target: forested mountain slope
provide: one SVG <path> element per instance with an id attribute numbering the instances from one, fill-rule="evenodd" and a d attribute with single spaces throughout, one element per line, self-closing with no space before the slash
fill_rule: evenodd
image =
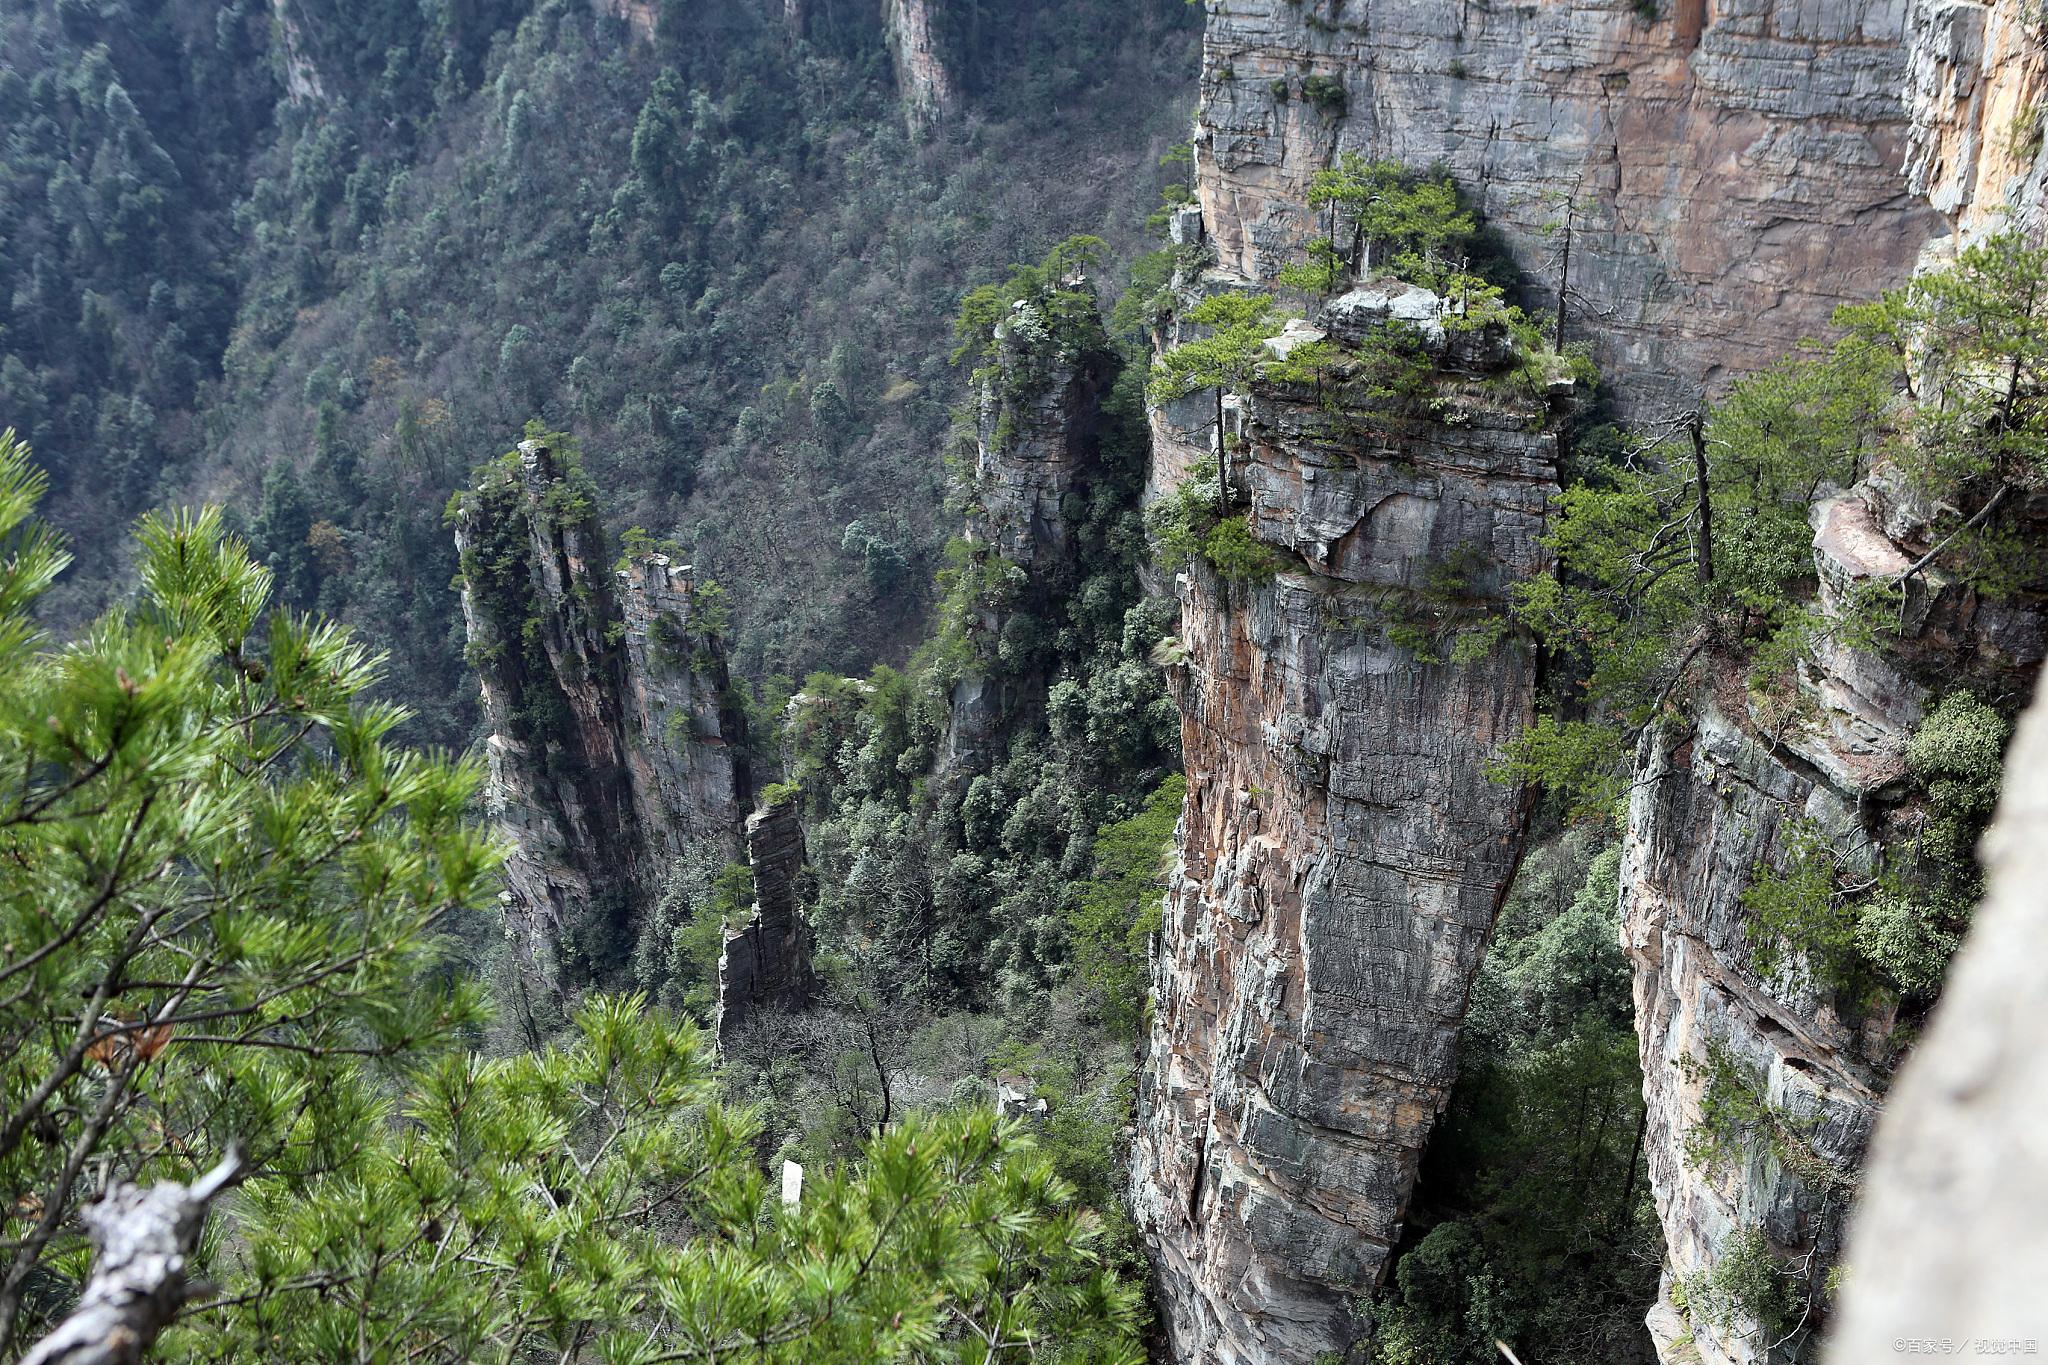
<path id="1" fill-rule="evenodd" d="M 902 102 L 882 6 L 717 0 L 612 16 L 575 3 L 340 6 L 295 0 L 272 11 L 163 4 L 10 4 L 0 87 L 10 145 L 0 221 L 0 404 L 59 475 L 55 514 L 83 555 L 58 611 L 79 620 L 118 586 L 121 523 L 162 497 L 207 497 L 235 508 L 290 602 L 377 624 L 423 735 L 461 742 L 472 724 L 441 505 L 477 460 L 506 447 L 533 416 L 585 435 L 608 522 L 677 537 L 688 558 L 734 587 L 740 667 L 751 674 L 866 665 L 914 637 L 941 540 L 951 315 L 962 289 L 1078 230 L 1133 250 L 1160 182 L 1155 162 L 1180 135 L 1196 19 L 1183 4 L 1032 4 L 941 15 L 929 35 L 956 97 L 933 119 Z"/>
<path id="2" fill-rule="evenodd" d="M 361 1360 L 1176 1361 L 1184 1365 L 1810 1365 L 1835 1329 L 1868 1143 L 1970 930 L 2014 719 L 2048 655 L 2048 17 L 2034 0 L 1559 0 L 1500 7 L 1371 0 L 371 0 L 0 0 L 0 418 L 34 439 L 0 443 L 0 772 L 0 1031 L 10 1080 L 0 1101 L 0 1349 L 93 1319 L 87 1184 L 247 1179 L 185 1264 L 220 1296 L 147 1300 L 168 1357 Z"/>

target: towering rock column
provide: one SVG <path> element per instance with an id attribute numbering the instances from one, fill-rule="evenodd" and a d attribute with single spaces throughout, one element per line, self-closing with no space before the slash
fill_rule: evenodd
<path id="1" fill-rule="evenodd" d="M 1357 1329 L 1348 1302 L 1376 1285 L 1396 1241 L 1423 1145 L 1449 1094 L 1469 983 L 1518 860 L 1523 814 L 1520 794 L 1487 778 L 1486 763 L 1533 718 L 1537 661 L 1503 619 L 1508 586 L 1544 568 L 1539 540 L 1557 453 L 1543 401 L 1473 384 L 1471 375 L 1440 374 L 1436 402 L 1398 411 L 1304 388 L 1260 386 L 1242 414 L 1248 446 L 1234 456 L 1249 529 L 1284 565 L 1269 581 L 1229 582 L 1199 562 L 1179 577 L 1181 663 L 1174 671 L 1189 784 L 1155 963 L 1157 1010 L 1142 1078 L 1132 1200 L 1153 1254 L 1174 1360 L 1221 1365 L 1305 1361 L 1348 1345 Z M 1347 302 L 1353 328 L 1380 325 L 1386 299 Z M 1490 368 L 1485 345 L 1449 366 Z"/>
<path id="2" fill-rule="evenodd" d="M 938 0 L 882 0 L 884 26 L 905 116 L 913 129 L 930 129 L 952 112 L 957 100 L 953 78 L 939 50 L 934 29 L 934 14 Z"/>
<path id="3" fill-rule="evenodd" d="M 519 973 L 536 1013 L 529 1025 L 543 1029 L 564 995 L 615 978 L 674 858 L 700 840 L 733 848 L 749 778 L 729 738 L 743 722 L 727 708 L 723 645 L 696 617 L 700 591 L 688 572 L 660 555 L 644 556 L 613 576 L 581 473 L 543 443 L 531 441 L 487 468 L 460 505 L 456 523 L 470 659 L 481 679 L 489 764 L 488 807 L 514 846 L 507 868 L 506 913 Z"/>
<path id="4" fill-rule="evenodd" d="M 801 907 L 798 884 L 805 857 L 805 842 L 799 819 L 797 793 L 791 791 L 746 820 L 746 838 L 756 897 L 753 913 L 744 924 L 728 924 L 719 969 L 719 987 L 715 1030 L 720 1049 L 729 1048 L 762 1009 L 800 1010 L 811 1003 L 818 987 L 812 965 L 812 932 Z"/>
<path id="5" fill-rule="evenodd" d="M 966 532 L 979 572 L 1015 579 L 996 592 L 1004 606 L 978 605 L 975 629 L 983 641 L 985 661 L 1013 616 L 1024 612 L 1047 620 L 1076 585 L 1079 556 L 1076 517 L 1100 466 L 1101 401 L 1117 374 L 1117 361 L 1090 306 L 1085 319 L 1049 320 L 1029 303 L 1020 303 L 995 331 L 995 351 L 975 396 L 977 419 L 975 462 Z M 1041 701 L 1046 678 L 985 665 L 971 669 L 955 684 L 943 766 L 958 773 L 983 766 L 1006 727 L 1025 709 Z M 1061 282 L 1062 298 L 1092 299 L 1091 284 L 1078 276 Z"/>

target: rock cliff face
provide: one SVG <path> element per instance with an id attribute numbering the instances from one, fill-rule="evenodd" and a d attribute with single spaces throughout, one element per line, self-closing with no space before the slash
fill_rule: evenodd
<path id="1" fill-rule="evenodd" d="M 1910 186 L 1953 222 L 1960 236 L 1968 238 L 2003 220 L 2000 210 L 2012 210 L 2022 228 L 2039 233 L 2048 162 L 2042 155 L 2044 97 L 2048 97 L 2048 48 L 2038 15 L 2030 23 L 2021 0 L 2001 0 L 1989 5 L 1959 0 L 1919 0 L 1912 12 L 1910 78 L 1905 100 L 1911 119 L 1907 170 Z"/>
<path id="2" fill-rule="evenodd" d="M 1664 1292 L 1649 1324 L 1666 1361 L 1749 1362 L 1775 1358 L 1754 1324 L 1719 1325 L 1681 1309 L 1683 1282 L 1720 1266 L 1738 1232 L 1760 1228 L 1778 1253 L 1823 1268 L 1840 1253 L 1846 1201 L 1896 1062 L 1895 1003 L 1858 1015 L 1838 1000 L 1756 968 L 1741 900 L 1760 864 L 1783 868 L 1795 839 L 1818 837 L 1845 868 L 1873 869 L 1882 849 L 1909 847 L 1917 798 L 1904 782 L 1904 748 L 1931 697 L 1913 678 L 1975 660 L 2025 670 L 2042 658 L 2041 621 L 2029 611 L 1982 600 L 1936 577 L 1911 581 L 1903 642 L 1883 658 L 1833 645 L 1801 665 L 1792 707 L 1758 704 L 1734 677 L 1701 704 L 1692 727 L 1644 737 L 1630 806 L 1622 880 L 1625 945 L 1633 961 L 1649 1123 L 1645 1152 L 1668 1247 Z M 2043 167 L 2038 133 L 2027 132 L 2048 72 L 2048 50 L 2019 24 L 2019 6 L 1928 1 L 1910 10 L 1910 81 L 1904 88 L 1911 182 L 1957 229 L 1927 249 L 1930 263 L 2005 221 L 2004 208 L 2038 233 Z M 1823 608 L 1837 610 L 1857 584 L 1899 576 L 1927 545 L 1913 502 L 1879 479 L 1815 505 L 1815 558 Z M 1712 1080 L 1711 1056 L 1733 1066 L 1772 1111 L 1809 1135 L 1791 1164 L 1759 1149 L 1729 1163 L 1689 1160 L 1686 1140 L 1700 1130 Z"/>
<path id="3" fill-rule="evenodd" d="M 1286 566 L 1270 582 L 1229 582 L 1199 563 L 1179 578 L 1181 664 L 1174 669 L 1189 786 L 1155 965 L 1156 1004 L 1133 1160 L 1133 1204 L 1152 1247 L 1174 1359 L 1228 1365 L 1311 1360 L 1352 1340 L 1348 1298 L 1375 1285 L 1398 1235 L 1420 1152 L 1449 1091 L 1469 983 L 1519 855 L 1522 810 L 1518 794 L 1485 778 L 1483 766 L 1532 716 L 1537 665 L 1510 632 L 1446 661 L 1458 639 L 1498 627 L 1507 585 L 1542 568 L 1539 537 L 1557 455 L 1542 404 L 1444 374 L 1435 417 L 1319 400 L 1314 390 L 1262 386 L 1238 416 L 1246 441 L 1233 473 L 1251 530 Z M 1160 413 L 1155 451 L 1163 461 L 1207 459 L 1197 428 L 1213 393 Z"/>
<path id="4" fill-rule="evenodd" d="M 2022 671 L 2038 664 L 2043 652 L 2042 622 L 2022 608 L 1990 602 L 1937 576 L 1907 594 L 1905 640 L 1882 657 L 1837 645 L 1800 664 L 1792 698 L 1760 695 L 1733 670 L 1695 706 L 1691 722 L 1644 735 L 1627 818 L 1621 878 L 1624 946 L 1632 962 L 1648 1116 L 1646 1163 L 1668 1246 L 1663 1294 L 1649 1322 L 1666 1361 L 1763 1362 L 1797 1346 L 1824 1321 L 1818 1279 L 1839 1254 L 1849 1198 L 1902 1045 L 1898 998 L 1817 987 L 1807 971 L 1760 967 L 1743 898 L 1764 865 L 1782 871 L 1797 860 L 1800 841 L 1819 839 L 1851 881 L 1875 875 L 1886 852 L 1893 867 L 1912 849 L 1922 819 L 1919 793 L 1906 779 L 1906 746 L 1933 698 L 1911 675 L 1938 658 L 1952 675 L 1962 660 Z M 1814 507 L 1816 566 L 1823 610 L 1838 614 L 1858 585 L 1896 578 L 1914 559 L 1887 535 L 1919 531 L 1882 482 L 1870 482 Z M 1722 1265 L 1736 1239 L 1759 1229 L 1778 1256 L 1807 1265 L 1816 1293 L 1797 1333 L 1685 1310 L 1686 1284 Z M 1718 1158 L 1702 1159 L 1696 1143 L 1715 1108 L 1737 1089 L 1768 1111 L 1775 1138 L 1757 1131 Z"/>
<path id="5" fill-rule="evenodd" d="M 915 129 L 929 129 L 951 113 L 958 101 L 954 81 L 936 45 L 934 18 L 936 0 L 882 0 L 886 36 L 907 121 Z"/>
<path id="6" fill-rule="evenodd" d="M 1907 85 L 1910 0 L 1568 0 L 1502 5 L 1406 0 L 1237 0 L 1209 15 L 1196 141 L 1198 193 L 1225 267 L 1255 279 L 1272 276 L 1310 227 L 1304 209 L 1307 179 L 1342 150 L 1448 168 L 1501 231 L 1533 285 L 1554 295 L 1566 205 L 1574 205 L 1570 282 L 1578 328 L 1626 405 L 1643 410 L 1692 399 L 1703 385 L 1768 363 L 1823 326 L 1836 303 L 1866 298 L 1902 279 L 1942 219 L 1907 191 L 1901 175 L 1911 131 L 1901 96 Z"/>
<path id="7" fill-rule="evenodd" d="M 609 978 L 630 950 L 640 916 L 655 903 L 669 865 L 686 847 L 707 840 L 733 850 L 749 776 L 732 743 L 740 719 L 726 710 L 723 645 L 700 617 L 701 596 L 689 573 L 662 555 L 642 555 L 614 575 L 578 473 L 541 442 L 528 441 L 513 456 L 488 467 L 456 519 L 471 658 L 481 677 L 490 773 L 487 805 L 515 846 L 507 870 L 506 914 L 520 977 L 543 1016 L 565 993 Z"/>
<path id="8" fill-rule="evenodd" d="M 979 555 L 1022 575 L 1005 611 L 982 609 L 973 627 L 984 639 L 999 639 L 1011 615 L 1022 611 L 1045 617 L 1074 586 L 1080 558 L 1076 539 L 1078 506 L 1100 469 L 1101 401 L 1116 375 L 1116 357 L 1094 343 L 1077 347 L 1053 333 L 1030 305 L 1021 305 L 997 328 L 995 355 L 983 369 L 976 400 L 976 448 L 965 537 Z M 956 683 L 942 765 L 951 772 L 981 767 L 995 741 L 1022 710 L 1041 700 L 1046 680 L 1036 676 L 993 677 L 977 669 Z M 1075 332 L 1097 337 L 1100 325 L 1092 321 Z M 1079 279 L 1066 282 L 1078 292 L 1089 287 Z"/>
<path id="9" fill-rule="evenodd" d="M 2039 1044 L 2048 1025 L 2037 973 L 2048 948 L 2048 782 L 2048 701 L 2038 692 L 2011 748 L 1998 814 L 1982 850 L 1988 890 L 1926 1036 L 1905 1068 L 1878 1130 L 1848 1248 L 1853 1265 L 1827 1359 L 1834 1365 L 1859 1365 L 1900 1355 L 1899 1340 L 2001 1343 L 2048 1338 L 2048 1309 L 2039 1290 L 2048 1274 L 2048 1243 L 2040 1234 L 2048 1209 L 2048 1162 L 2041 1146 L 2048 1129 L 2048 1053 Z"/>
<path id="10" fill-rule="evenodd" d="M 753 913 L 744 924 L 728 924 L 720 964 L 715 1032 L 721 1049 L 729 1047 L 762 1008 L 799 1010 L 815 998 L 817 984 L 812 965 L 812 933 L 801 907 L 798 883 L 806 852 L 795 791 L 746 819 L 746 843 L 756 894 Z"/>

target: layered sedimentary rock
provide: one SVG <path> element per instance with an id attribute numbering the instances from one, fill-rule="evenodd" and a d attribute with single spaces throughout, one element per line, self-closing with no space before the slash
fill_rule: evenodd
<path id="1" fill-rule="evenodd" d="M 1684 725 L 1668 724 L 1643 736 L 1629 805 L 1621 875 L 1624 946 L 1632 962 L 1647 1110 L 1646 1166 L 1668 1246 L 1663 1291 L 1649 1324 L 1666 1361 L 1760 1362 L 1814 1334 L 1826 1320 L 1821 1284 L 1840 1251 L 1846 1214 L 1866 1145 L 1906 1039 L 1896 995 L 1830 988 L 1802 964 L 1760 969 L 1748 893 L 1763 866 L 1783 870 L 1798 860 L 1801 841 L 1819 840 L 1847 885 L 1867 880 L 1911 851 L 1922 823 L 1921 792 L 1907 778 L 1906 747 L 1933 697 L 1914 677 L 1932 664 L 1951 677 L 1963 662 L 2020 675 L 2043 657 L 2042 621 L 2024 606 L 1994 602 L 1931 571 L 1909 581 L 1902 618 L 1906 638 L 1880 656 L 1832 643 L 1800 663 L 1792 697 L 1748 686 L 1741 665 L 1720 672 Z M 1917 558 L 1891 537 L 1925 534 L 1889 485 L 1879 479 L 1815 505 L 1815 558 L 1822 610 L 1839 614 L 1860 585 L 1897 580 Z M 1807 1271 L 1796 1331 L 1685 1310 L 1688 1289 L 1722 1264 L 1736 1240 L 1759 1230 L 1776 1256 Z M 1736 1151 L 1704 1159 L 1696 1141 L 1708 1129 L 1717 1085 L 1767 1109 L 1775 1138 L 1753 1130 Z"/>
<path id="2" fill-rule="evenodd" d="M 1174 1359 L 1228 1365 L 1310 1360 L 1353 1339 L 1349 1299 L 1375 1285 L 1397 1239 L 1421 1149 L 1449 1093 L 1469 982 L 1518 859 L 1523 813 L 1519 793 L 1487 779 L 1485 765 L 1533 716 L 1537 662 L 1502 621 L 1507 586 L 1544 567 L 1539 538 L 1557 455 L 1543 401 L 1465 376 L 1439 375 L 1438 406 L 1399 411 L 1320 400 L 1315 389 L 1263 386 L 1229 418 L 1244 431 L 1232 478 L 1252 532 L 1284 565 L 1270 581 L 1228 582 L 1199 561 L 1179 578 L 1181 662 L 1170 671 L 1181 704 L 1188 791 L 1155 963 L 1156 1013 L 1142 1082 L 1132 1204 L 1152 1250 Z M 1199 413 L 1215 411 L 1213 392 L 1159 414 L 1157 447 L 1166 461 L 1205 458 Z"/>
<path id="3" fill-rule="evenodd" d="M 958 100 L 955 84 L 936 43 L 934 17 L 937 0 L 881 0 L 886 37 L 906 118 L 913 128 L 930 128 L 952 112 Z"/>
<path id="4" fill-rule="evenodd" d="M 1565 0 L 1489 5 L 1418 0 L 1238 0 L 1209 14 L 1196 145 L 1199 197 L 1225 267 L 1253 279 L 1273 276 L 1310 229 L 1306 182 L 1342 150 L 1447 168 L 1502 233 L 1535 290 L 1554 298 L 1567 210 L 1572 221 L 1571 311 L 1624 404 L 1638 411 L 1691 402 L 1702 386 L 1773 361 L 1802 337 L 1821 332 L 1833 307 L 1899 283 L 1943 220 L 1905 189 L 1909 0 Z"/>
<path id="5" fill-rule="evenodd" d="M 1844 1002 L 1756 968 L 1742 897 L 1760 865 L 1784 866 L 1795 838 L 1819 838 L 1844 869 L 1873 868 L 1882 847 L 1910 847 L 1918 797 L 1904 780 L 1903 750 L 1931 698 L 1916 679 L 1986 664 L 2012 672 L 2036 666 L 2043 652 L 2041 620 L 2027 607 L 1986 600 L 1932 572 L 1908 580 L 1903 639 L 1882 657 L 1829 643 L 1801 665 L 1792 706 L 1759 704 L 1732 675 L 1699 706 L 1691 728 L 1645 736 L 1635 776 L 1622 877 L 1625 945 L 1633 959 L 1649 1121 L 1647 1160 L 1668 1247 L 1664 1292 L 1649 1320 L 1667 1361 L 1748 1362 L 1771 1358 L 1761 1333 L 1682 1311 L 1683 1283 L 1721 1265 L 1735 1234 L 1761 1228 L 1775 1253 L 1805 1265 L 1815 1281 L 1840 1251 L 1846 1198 L 1899 1054 L 1893 1003 L 1859 1016 Z M 2038 234 L 2043 165 L 2037 125 L 2048 55 L 2012 0 L 1995 5 L 1919 0 L 1909 11 L 1910 78 L 1900 95 L 1910 119 L 1908 176 L 1956 230 L 1927 247 L 1929 264 L 2009 220 Z M 1836 611 L 1858 584 L 1900 577 L 1929 545 L 1926 511 L 1892 475 L 1815 505 L 1815 559 L 1823 607 Z M 1718 1167 L 1687 1158 L 1687 1140 L 1702 1124 L 1710 1050 L 1740 1069 L 1775 1113 L 1810 1133 L 1803 1146 L 1823 1163 L 1794 1172 L 1766 1151 Z M 1817 1302 L 1792 1346 L 1819 1325 Z M 2038 508 L 2019 513 L 2038 535 Z"/>
<path id="6" fill-rule="evenodd" d="M 1910 78 L 1905 101 L 1911 120 L 1907 174 L 1911 187 L 1951 220 L 1965 239 L 2007 221 L 2006 210 L 2021 227 L 2038 234 L 2048 163 L 2042 154 L 2044 108 L 2048 108 L 2048 49 L 2038 12 L 2030 17 L 2022 0 L 1983 4 L 1960 0 L 1919 0 L 1912 9 Z"/>
<path id="7" fill-rule="evenodd" d="M 1100 470 L 1101 402 L 1118 368 L 1093 316 L 1064 325 L 1023 302 L 996 328 L 994 354 L 979 373 L 976 444 L 966 536 L 983 571 L 1017 579 L 982 600 L 1002 599 L 1002 609 L 978 605 L 973 629 L 985 641 L 998 641 L 1011 617 L 1021 612 L 1043 616 L 1075 586 L 1080 559 L 1076 537 L 1083 499 Z M 980 767 L 1011 722 L 1043 696 L 1045 677 L 977 668 L 969 671 L 954 687 L 943 765 L 956 772 Z M 1074 296 L 1090 291 L 1085 279 L 1063 281 Z"/>
<path id="8" fill-rule="evenodd" d="M 755 888 L 754 910 L 744 923 L 727 925 L 720 965 L 715 1031 L 721 1049 L 729 1047 L 762 1009 L 799 1010 L 811 1004 L 818 986 L 812 966 L 812 932 L 801 905 L 798 881 L 805 859 L 805 844 L 794 790 L 746 819 L 746 845 Z"/>
<path id="9" fill-rule="evenodd" d="M 521 979 L 541 1001 L 611 977 L 631 949 L 640 917 L 654 905 L 673 859 L 698 842 L 734 847 L 748 778 L 732 738 L 741 720 L 728 708 L 722 643 L 698 618 L 698 585 L 665 555 L 641 555 L 614 573 L 579 475 L 543 443 L 528 440 L 515 455 L 488 466 L 456 518 L 470 658 L 480 676 L 488 739 L 488 809 L 512 842 L 504 906 Z"/>
<path id="10" fill-rule="evenodd" d="M 1988 1354 L 2033 1355 L 2048 1336 L 2048 1303 L 2040 1292 L 2048 1277 L 2048 1241 L 2040 1233 L 2048 1214 L 2048 1101 L 2048 999 L 2039 986 L 2040 965 L 2048 954 L 2048 700 L 2038 693 L 2013 743 L 1997 816 L 1982 848 L 1988 890 L 1930 1027 L 1902 1072 L 1878 1129 L 1848 1247 L 1852 1264 L 1827 1358 L 1834 1365 L 1859 1365 L 1904 1355 L 1902 1340 L 1915 1342 L 1914 1354 L 1958 1353 L 1982 1342 Z"/>

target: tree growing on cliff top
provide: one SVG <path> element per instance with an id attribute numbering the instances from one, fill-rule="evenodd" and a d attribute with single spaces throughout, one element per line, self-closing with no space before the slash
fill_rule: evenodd
<path id="1" fill-rule="evenodd" d="M 1183 315 L 1183 322 L 1210 329 L 1206 334 L 1168 350 L 1155 361 L 1148 389 L 1155 403 L 1171 402 L 1210 387 L 1215 390 L 1214 436 L 1217 460 L 1219 515 L 1227 515 L 1229 495 L 1227 440 L 1224 417 L 1224 395 L 1246 396 L 1260 366 L 1275 358 L 1264 343 L 1278 331 L 1279 314 L 1274 300 L 1264 293 L 1225 293 L 1206 298 Z"/>
<path id="2" fill-rule="evenodd" d="M 1838 309 L 1839 341 L 1814 347 L 1736 385 L 1720 404 L 1621 439 L 1581 446 L 1581 477 L 1564 491 L 1548 540 L 1562 571 L 1521 587 L 1516 610 L 1540 638 L 1579 666 L 1584 707 L 1581 717 L 1547 716 L 1512 749 L 1502 772 L 1571 792 L 1584 810 L 1610 805 L 1631 737 L 1685 692 L 1685 680 L 1708 657 L 1747 659 L 1762 697 L 1821 634 L 1874 644 L 1898 628 L 1897 605 L 1907 581 L 1935 566 L 1989 593 L 2042 579 L 2042 557 L 1997 516 L 2015 492 L 2048 479 L 2048 253 L 2008 231 L 1967 248 L 1945 269 L 1928 272 L 1871 303 Z M 1899 472 L 1932 510 L 1917 534 L 1924 549 L 1904 570 L 1866 585 L 1847 610 L 1824 616 L 1811 602 L 1813 537 L 1807 509 L 1827 487 L 1846 488 L 1882 464 Z"/>
<path id="3" fill-rule="evenodd" d="M 1310 181 L 1308 206 L 1325 211 L 1325 232 L 1307 243 L 1308 262 L 1288 267 L 1281 273 L 1281 283 L 1316 294 L 1332 294 L 1348 277 L 1369 275 L 1375 268 L 1425 284 L 1447 273 L 1457 258 L 1467 255 L 1477 227 L 1474 217 L 1463 209 L 1449 176 L 1439 171 L 1422 176 L 1391 160 L 1369 161 L 1356 153 L 1345 153 L 1337 166 L 1318 172 Z"/>

